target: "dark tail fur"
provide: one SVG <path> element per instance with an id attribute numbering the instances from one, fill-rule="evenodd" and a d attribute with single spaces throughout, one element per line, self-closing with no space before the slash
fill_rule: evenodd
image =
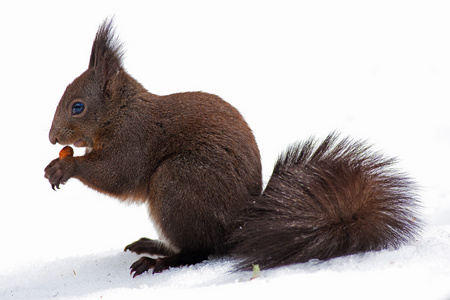
<path id="1" fill-rule="evenodd" d="M 240 269 L 247 269 L 256 263 L 262 268 L 270 268 L 317 259 L 324 260 L 340 256 L 392 247 L 396 248 L 414 237 L 422 226 L 417 216 L 416 210 L 419 205 L 410 179 L 392 168 L 395 159 L 386 158 L 370 149 L 364 142 L 356 142 L 346 139 L 339 141 L 337 134 L 330 134 L 319 146 L 314 139 L 290 147 L 277 161 L 271 178 L 262 196 L 255 199 L 241 229 L 237 231 L 232 240 L 238 244 L 234 251 L 234 255 L 241 259 Z"/>

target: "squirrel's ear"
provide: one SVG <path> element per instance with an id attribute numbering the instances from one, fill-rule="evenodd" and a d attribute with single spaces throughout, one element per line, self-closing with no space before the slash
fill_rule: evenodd
<path id="1" fill-rule="evenodd" d="M 113 25 L 113 19 L 106 19 L 98 29 L 92 48 L 89 65 L 89 69 L 93 68 L 97 76 L 105 83 L 117 72 L 122 68 L 122 59 L 123 53 L 121 44 L 115 35 Z"/>

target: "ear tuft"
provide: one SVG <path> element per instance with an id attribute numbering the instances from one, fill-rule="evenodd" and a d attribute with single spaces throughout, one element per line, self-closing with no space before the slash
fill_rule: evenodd
<path id="1" fill-rule="evenodd" d="M 96 72 L 104 82 L 108 81 L 112 76 L 122 68 L 122 58 L 124 54 L 122 49 L 122 45 L 118 39 L 114 31 L 113 18 L 109 19 L 106 19 L 100 26 L 97 32 L 92 48 L 89 65 L 89 68 L 94 68 Z"/>

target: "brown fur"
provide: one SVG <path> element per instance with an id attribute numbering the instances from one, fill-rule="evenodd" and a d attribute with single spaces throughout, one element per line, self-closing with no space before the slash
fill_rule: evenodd
<path id="1" fill-rule="evenodd" d="M 144 257 L 130 267 L 136 276 L 153 267 L 155 273 L 171 267 L 196 263 L 205 259 L 211 254 L 233 253 L 237 258 L 242 258 L 244 268 L 255 262 L 267 267 L 305 261 L 311 258 L 327 259 L 335 256 L 396 246 L 414 236 L 418 227 L 413 212 L 416 202 L 408 180 L 388 169 L 392 162 L 369 152 L 360 143 L 353 144 L 346 140 L 334 147 L 335 136 L 331 136 L 313 154 L 311 142 L 292 148 L 278 162 L 271 180 L 262 196 L 260 154 L 252 132 L 238 111 L 217 96 L 200 92 L 182 93 L 164 96 L 152 95 L 123 69 L 121 47 L 114 35 L 111 21 L 105 21 L 98 30 L 93 46 L 88 69 L 68 86 L 56 110 L 49 136 L 51 143 L 72 144 L 88 147 L 85 156 L 53 160 L 45 169 L 45 177 L 57 188 L 71 178 L 77 178 L 91 188 L 123 200 L 147 203 L 152 221 L 159 232 L 161 241 L 142 239 L 127 246 L 125 250 L 164 256 L 156 260 Z M 86 106 L 82 113 L 73 115 L 71 106 L 78 102 Z"/>
<path id="2" fill-rule="evenodd" d="M 238 246 L 232 252 L 241 259 L 240 268 L 247 269 L 257 262 L 263 268 L 269 268 L 316 259 L 325 260 L 335 257 L 391 247 L 396 248 L 414 237 L 421 224 L 417 217 L 417 204 L 410 179 L 392 168 L 396 160 L 383 157 L 380 153 L 371 152 L 367 144 L 344 139 L 338 142 L 336 134 L 330 134 L 320 145 L 313 138 L 302 144 L 297 144 L 288 149 L 278 160 L 271 178 L 262 196 L 255 199 L 244 216 L 245 225 L 235 232 L 233 239 Z"/>

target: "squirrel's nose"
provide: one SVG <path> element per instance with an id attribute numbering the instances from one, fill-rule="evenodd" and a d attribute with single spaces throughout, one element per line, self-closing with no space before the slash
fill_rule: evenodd
<path id="1" fill-rule="evenodd" d="M 56 136 L 56 129 L 55 131 L 53 125 L 52 128 L 50 130 L 49 135 L 49 139 L 52 144 L 55 144 L 59 142 Z"/>

